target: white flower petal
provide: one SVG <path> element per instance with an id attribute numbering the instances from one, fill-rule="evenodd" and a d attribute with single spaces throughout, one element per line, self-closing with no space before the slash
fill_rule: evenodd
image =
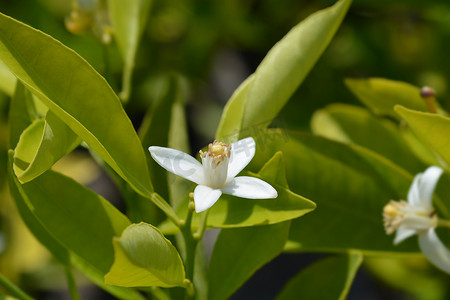
<path id="1" fill-rule="evenodd" d="M 157 163 L 168 171 L 194 182 L 198 184 L 202 184 L 204 180 L 203 179 L 203 169 L 201 163 L 191 156 L 183 152 L 174 149 L 162 147 L 154 146 L 150 146 L 149 150 L 153 158 Z"/>
<path id="2" fill-rule="evenodd" d="M 223 192 L 219 189 L 214 189 L 204 185 L 199 185 L 195 188 L 194 193 L 194 195 L 195 209 L 197 213 L 199 213 L 206 210 L 212 206 L 219 198 Z"/>
<path id="3" fill-rule="evenodd" d="M 420 248 L 429 261 L 438 268 L 450 274 L 450 251 L 440 240 L 436 234 L 433 228 L 424 233 L 419 235 L 419 244 Z"/>
<path id="4" fill-rule="evenodd" d="M 397 229 L 394 241 L 394 245 L 396 245 L 413 235 L 416 234 L 416 230 L 407 227 L 401 226 Z"/>
<path id="5" fill-rule="evenodd" d="M 426 206 L 431 208 L 432 204 L 432 200 L 434 191 L 438 181 L 443 171 L 441 168 L 434 166 L 430 166 L 424 173 L 420 180 L 418 189 L 420 198 L 422 205 L 426 205 Z"/>
<path id="6" fill-rule="evenodd" d="M 229 163 L 228 170 L 227 181 L 229 181 L 241 172 L 248 164 L 251 161 L 255 154 L 256 143 L 252 137 L 248 137 L 231 144 L 230 162 Z"/>
<path id="7" fill-rule="evenodd" d="M 235 178 L 223 188 L 222 187 L 222 192 L 228 194 L 244 198 L 253 199 L 265 199 L 276 198 L 278 195 L 276 190 L 269 184 L 264 181 L 257 178 L 244 176 L 240 176 Z"/>
<path id="8" fill-rule="evenodd" d="M 420 173 L 415 176 L 413 181 L 408 192 L 407 198 L 408 200 L 408 204 L 412 205 L 413 206 L 419 206 L 421 205 L 419 189 L 419 183 L 421 178 L 423 174 L 421 173 Z"/>

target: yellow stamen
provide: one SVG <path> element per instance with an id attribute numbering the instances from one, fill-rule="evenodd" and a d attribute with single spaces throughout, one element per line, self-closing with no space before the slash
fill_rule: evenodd
<path id="1" fill-rule="evenodd" d="M 390 203 L 386 205 L 383 210 L 383 213 L 388 216 L 396 216 L 398 214 L 398 210 L 396 206 Z"/>
<path id="2" fill-rule="evenodd" d="M 211 146 L 211 150 L 210 148 L 212 154 L 216 156 L 216 155 L 220 155 L 224 153 L 225 149 L 225 147 L 220 144 L 215 144 Z"/>

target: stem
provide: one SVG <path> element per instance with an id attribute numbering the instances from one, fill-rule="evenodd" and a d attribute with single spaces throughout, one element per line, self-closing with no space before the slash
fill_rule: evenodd
<path id="1" fill-rule="evenodd" d="M 173 209 L 161 196 L 156 193 L 153 193 L 151 197 L 154 204 L 158 206 L 167 216 L 175 225 L 181 229 L 185 223 L 181 220 L 178 217 Z M 187 219 L 186 222 L 187 224 Z"/>
<path id="2" fill-rule="evenodd" d="M 28 295 L 24 292 L 18 287 L 11 282 L 5 277 L 1 274 L 0 275 L 0 285 L 1 285 L 15 297 L 21 300 L 33 300 L 33 298 Z"/>
<path id="3" fill-rule="evenodd" d="M 427 109 L 428 112 L 431 113 L 437 113 L 437 107 L 436 103 L 435 92 L 434 90 L 426 86 L 421 89 L 421 96 L 425 102 Z"/>
<path id="4" fill-rule="evenodd" d="M 450 220 L 438 219 L 438 226 L 443 227 L 449 227 L 450 229 Z"/>
<path id="5" fill-rule="evenodd" d="M 197 232 L 193 234 L 194 239 L 198 241 L 202 239 L 203 236 L 206 229 L 207 220 L 209 213 L 210 210 L 209 209 L 201 215 L 201 218 L 199 226 Z"/>
<path id="6" fill-rule="evenodd" d="M 79 296 L 78 292 L 71 268 L 70 266 L 65 266 L 65 272 L 68 285 L 69 292 L 73 300 L 81 300 L 80 296 Z"/>
<path id="7" fill-rule="evenodd" d="M 193 213 L 195 206 L 192 197 L 190 197 L 188 212 L 185 223 L 185 225 L 181 227 L 181 231 L 184 239 L 185 245 L 185 263 L 186 281 L 193 283 L 194 268 L 196 247 L 199 240 L 194 239 L 191 226 Z M 186 286 L 186 295 L 185 299 L 192 299 L 194 295 L 195 291 L 192 284 Z"/>

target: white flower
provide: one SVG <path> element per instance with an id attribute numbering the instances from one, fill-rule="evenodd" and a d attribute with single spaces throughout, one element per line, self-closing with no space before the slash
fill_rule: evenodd
<path id="1" fill-rule="evenodd" d="M 385 230 L 387 234 L 391 234 L 396 231 L 396 235 L 393 244 L 397 244 L 417 233 L 419 240 L 419 247 L 427 258 L 437 267 L 444 271 L 450 273 L 450 250 L 446 248 L 436 235 L 435 230 L 438 224 L 438 218 L 435 210 L 432 205 L 433 192 L 438 181 L 443 171 L 438 167 L 433 166 L 428 168 L 425 172 L 416 175 L 408 193 L 408 202 L 402 201 L 392 201 L 384 207 L 383 213 Z"/>
<path id="2" fill-rule="evenodd" d="M 238 141 L 230 145 L 222 143 L 216 141 L 208 146 L 208 152 L 199 151 L 203 163 L 201 163 L 191 156 L 175 149 L 153 146 L 149 147 L 150 154 L 156 162 L 167 170 L 182 177 L 198 184 L 194 191 L 195 212 L 201 212 L 209 208 L 218 200 L 222 193 L 245 198 L 254 199 L 268 199 L 277 197 L 277 191 L 269 184 L 262 180 L 253 177 L 243 176 L 235 177 L 248 165 L 255 153 L 255 142 L 253 138 L 249 137 Z"/>

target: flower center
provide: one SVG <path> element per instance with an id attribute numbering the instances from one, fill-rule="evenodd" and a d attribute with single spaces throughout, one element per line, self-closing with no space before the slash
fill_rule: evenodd
<path id="1" fill-rule="evenodd" d="M 218 188 L 222 187 L 225 183 L 227 178 L 228 164 L 231 152 L 231 145 L 215 141 L 211 144 L 209 144 L 207 153 L 200 150 L 200 155 L 202 160 L 205 182 L 206 180 L 205 184 L 213 188 Z"/>
<path id="2" fill-rule="evenodd" d="M 384 226 L 387 234 L 392 234 L 401 226 L 420 231 L 426 230 L 430 228 L 436 227 L 437 223 L 437 218 L 434 210 L 430 210 L 423 207 L 417 206 L 413 206 L 404 201 L 390 201 L 383 209 Z"/>

